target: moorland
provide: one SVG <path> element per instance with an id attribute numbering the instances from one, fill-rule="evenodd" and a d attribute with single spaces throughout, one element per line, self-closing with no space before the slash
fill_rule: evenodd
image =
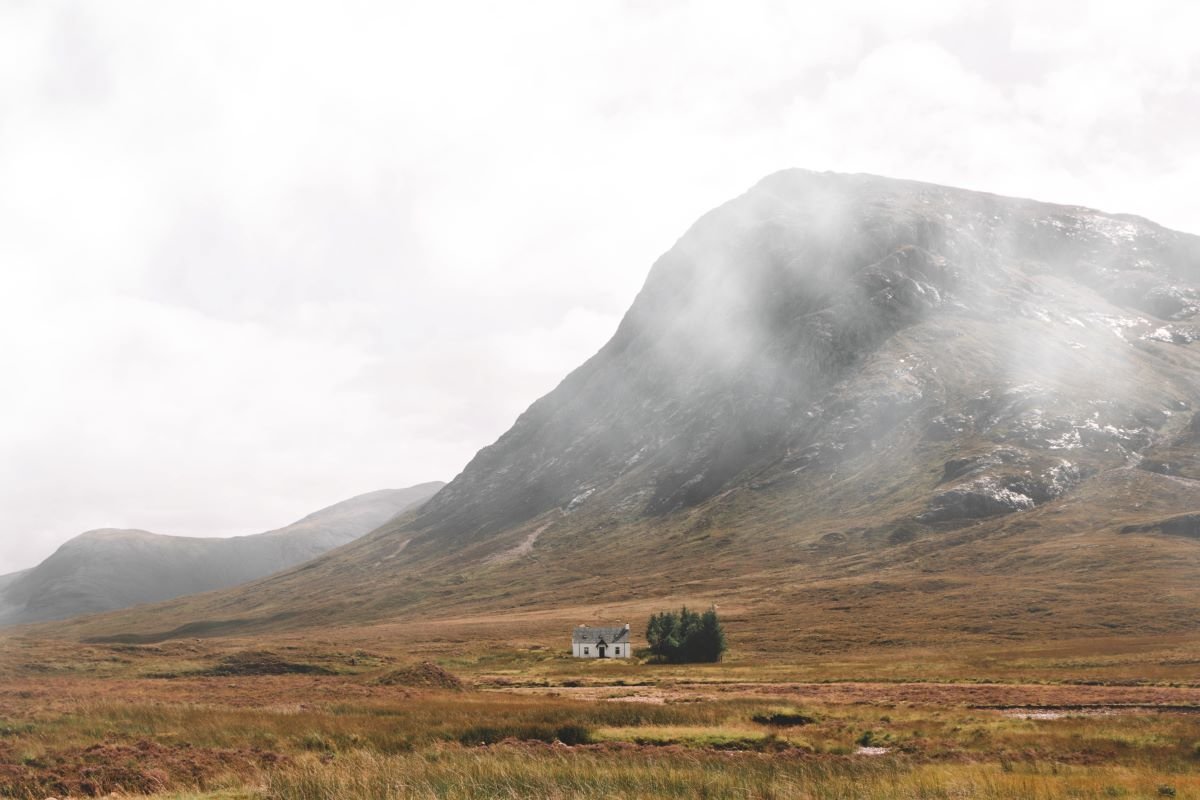
<path id="1" fill-rule="evenodd" d="M 565 637 L 547 635 L 545 618 L 469 618 L 342 629 L 333 634 L 246 639 L 182 639 L 154 644 L 90 644 L 12 634 L 0 646 L 0 781 L 5 796 L 26 798 L 144 795 L 166 798 L 595 798 L 619 795 L 643 798 L 1132 798 L 1200 796 L 1200 682 L 1196 673 L 1198 637 L 1085 640 L 997 648 L 870 648 L 825 655 L 738 651 L 737 641 L 748 620 L 731 619 L 732 651 L 720 665 L 680 665 L 571 659 Z"/>

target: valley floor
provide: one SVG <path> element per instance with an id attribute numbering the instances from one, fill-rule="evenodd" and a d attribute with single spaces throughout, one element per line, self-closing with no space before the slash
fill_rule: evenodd
<path id="1" fill-rule="evenodd" d="M 957 652 L 940 661 L 912 652 L 865 652 L 838 657 L 752 660 L 733 655 L 726 664 L 690 667 L 572 660 L 549 643 L 532 642 L 498 650 L 477 643 L 450 648 L 442 638 L 381 639 L 374 628 L 335 642 L 296 638 L 261 641 L 178 640 L 154 645 L 89 645 L 30 638 L 0 638 L 0 797 L 30 798 L 138 795 L 185 798 L 667 798 L 1200 798 L 1200 682 L 1196 641 L 1071 643 Z M 1137 669 L 1156 679 L 1136 681 L 1126 676 Z"/>

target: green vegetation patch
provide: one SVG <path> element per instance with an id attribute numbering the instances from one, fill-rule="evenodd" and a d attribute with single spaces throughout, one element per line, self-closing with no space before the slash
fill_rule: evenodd
<path id="1" fill-rule="evenodd" d="M 773 709 L 753 715 L 751 719 L 754 723 L 775 727 L 795 727 L 813 724 L 817 722 L 817 717 L 802 711 L 790 708 Z"/>
<path id="2" fill-rule="evenodd" d="M 585 726 L 574 724 L 556 725 L 526 725 L 474 726 L 462 732 L 458 738 L 459 743 L 468 746 L 490 745 L 512 740 L 519 741 L 538 741 L 548 743 L 560 743 L 568 745 L 588 744 L 592 739 L 591 733 Z"/>
<path id="3" fill-rule="evenodd" d="M 623 742 L 647 746 L 660 746 L 679 745 L 688 747 L 719 750 L 775 750 L 789 747 L 790 743 L 769 733 L 754 729 L 729 726 L 633 726 L 629 727 L 611 727 L 598 729 L 595 734 L 596 741 Z"/>

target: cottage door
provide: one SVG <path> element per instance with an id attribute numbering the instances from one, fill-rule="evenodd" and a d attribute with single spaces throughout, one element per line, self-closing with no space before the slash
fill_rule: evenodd
<path id="1" fill-rule="evenodd" d="M 597 648 L 598 652 L 598 657 L 602 659 L 607 657 L 606 653 L 607 649 L 607 645 L 603 643 L 600 643 Z"/>

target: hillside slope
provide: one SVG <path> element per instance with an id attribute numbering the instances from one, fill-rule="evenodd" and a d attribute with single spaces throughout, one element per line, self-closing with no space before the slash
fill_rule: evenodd
<path id="1" fill-rule="evenodd" d="M 0 578 L 0 625 L 57 619 L 151 603 L 185 595 L 233 586 L 300 564 L 362 536 L 407 509 L 424 502 L 445 484 L 434 482 L 396 490 L 382 490 L 354 497 L 309 515 L 286 527 L 260 534 L 229 538 L 203 538 L 160 535 L 138 530 L 101 529 L 89 531 L 67 542 L 46 560 L 31 570 Z"/>
<path id="2" fill-rule="evenodd" d="M 779 172 L 699 220 L 657 264 L 611 341 L 527 412 L 426 505 L 326 558 L 232 592 L 94 620 L 70 633 L 160 638 L 201 621 L 225 620 L 224 630 L 252 631 L 317 624 L 523 611 L 568 617 L 583 607 L 616 619 L 676 599 L 721 601 L 746 645 L 785 646 L 1116 634 L 1194 630 L 1200 623 L 1200 541 L 1172 519 L 1200 511 L 1196 431 L 1200 429 L 1200 239 L 1133 217 L 886 178 L 791 171 Z"/>

